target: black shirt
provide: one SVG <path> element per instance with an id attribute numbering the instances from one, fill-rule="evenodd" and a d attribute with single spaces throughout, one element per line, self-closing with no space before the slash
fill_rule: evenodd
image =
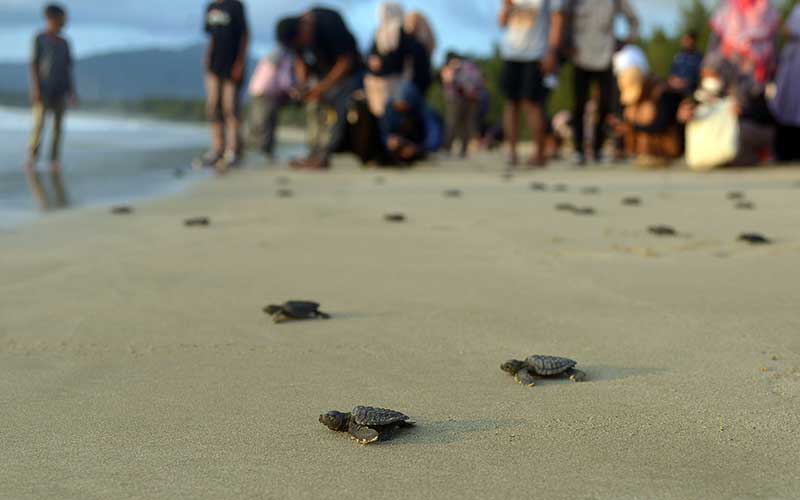
<path id="1" fill-rule="evenodd" d="M 356 40 L 347 27 L 341 16 L 334 10 L 323 8 L 314 8 L 310 11 L 314 24 L 314 39 L 308 50 L 310 57 L 304 58 L 314 74 L 323 79 L 332 69 L 339 57 L 346 55 L 352 56 L 353 65 L 351 69 L 350 75 L 360 71 L 362 64 Z"/>
<path id="2" fill-rule="evenodd" d="M 73 91 L 72 68 L 72 58 L 68 42 L 62 37 L 43 33 L 36 36 L 34 42 L 32 62 L 36 70 L 41 98 L 48 105 L 54 105 L 62 101 L 67 95 Z"/>
<path id="3" fill-rule="evenodd" d="M 231 70 L 239 54 L 243 37 L 248 33 L 248 28 L 243 3 L 238 0 L 224 0 L 220 2 L 211 2 L 206 10 L 205 25 L 205 32 L 211 36 L 212 48 L 208 63 L 208 70 L 215 75 L 225 78 L 231 77 Z"/>

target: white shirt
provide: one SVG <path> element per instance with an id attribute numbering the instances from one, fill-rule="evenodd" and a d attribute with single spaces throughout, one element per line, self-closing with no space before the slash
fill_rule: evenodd
<path id="1" fill-rule="evenodd" d="M 541 60 L 546 53 L 549 43 L 551 17 L 553 13 L 561 10 L 562 0 L 513 0 L 513 6 L 510 13 L 506 32 L 501 49 L 502 56 L 505 60 L 517 62 L 532 62 Z"/>

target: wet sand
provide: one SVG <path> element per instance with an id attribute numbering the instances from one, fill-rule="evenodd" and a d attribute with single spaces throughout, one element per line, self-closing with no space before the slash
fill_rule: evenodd
<path id="1" fill-rule="evenodd" d="M 136 206 L 133 215 L 115 217 L 103 208 L 62 213 L 0 234 L 0 498 L 524 498 L 797 498 L 800 491 L 800 321 L 798 313 L 800 169 L 781 169 L 696 175 L 684 171 L 638 172 L 628 168 L 556 169 L 502 178 L 499 157 L 485 156 L 465 164 L 450 162 L 409 172 L 362 172 L 346 161 L 326 175 L 257 170 L 194 186 L 185 194 Z M 358 404 L 384 405 L 412 415 L 419 426 L 382 444 L 363 447 L 317 423 L 319 413 Z M 551 381 L 529 390 L 498 370 L 505 359 L 534 353 L 571 356 L 588 375 L 588 382 Z M 318 299 L 334 317 L 328 320 L 274 326 L 260 310 L 265 304 L 292 298 Z M 741 232 L 760 232 L 776 241 L 760 248 L 735 241 Z M 580 216 L 554 210 L 560 202 L 596 208 L 596 215 Z M 737 210 L 725 193 L 742 190 L 757 209 Z M 654 223 L 675 226 L 678 237 L 657 237 L 646 232 Z M 568 185 L 566 193 L 532 191 L 533 182 Z M 184 218 L 208 215 L 209 227 L 184 228 Z M 404 212 L 406 223 L 386 223 L 385 213 Z M 623 206 L 622 198 L 641 196 L 642 206 Z M 291 199 L 277 196 L 282 187 L 294 191 Z M 590 185 L 600 188 L 597 194 L 581 194 Z M 443 195 L 458 188 L 462 197 Z"/>

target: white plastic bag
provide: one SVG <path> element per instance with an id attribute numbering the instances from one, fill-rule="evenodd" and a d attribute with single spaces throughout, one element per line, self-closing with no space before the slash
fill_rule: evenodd
<path id="1" fill-rule="evenodd" d="M 713 103 L 700 105 L 695 112 L 695 117 L 688 124 L 686 130 L 686 161 L 690 169 L 697 171 L 705 171 L 724 166 L 734 160 L 737 156 L 739 141 L 739 135 L 738 118 L 735 111 L 735 101 L 731 98 L 726 98 Z"/>

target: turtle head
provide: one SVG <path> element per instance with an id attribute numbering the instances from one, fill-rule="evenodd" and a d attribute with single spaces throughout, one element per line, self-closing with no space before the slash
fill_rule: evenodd
<path id="1" fill-rule="evenodd" d="M 501 370 L 507 373 L 514 375 L 526 366 L 526 363 L 523 361 L 513 359 L 504 363 L 500 366 Z"/>
<path id="2" fill-rule="evenodd" d="M 341 432 L 347 430 L 349 422 L 349 414 L 336 411 L 331 411 L 321 415 L 320 414 L 319 421 L 331 430 Z"/>
<path id="3" fill-rule="evenodd" d="M 276 305 L 269 305 L 263 308 L 265 313 L 270 315 L 274 315 L 281 311 L 283 307 Z"/>

